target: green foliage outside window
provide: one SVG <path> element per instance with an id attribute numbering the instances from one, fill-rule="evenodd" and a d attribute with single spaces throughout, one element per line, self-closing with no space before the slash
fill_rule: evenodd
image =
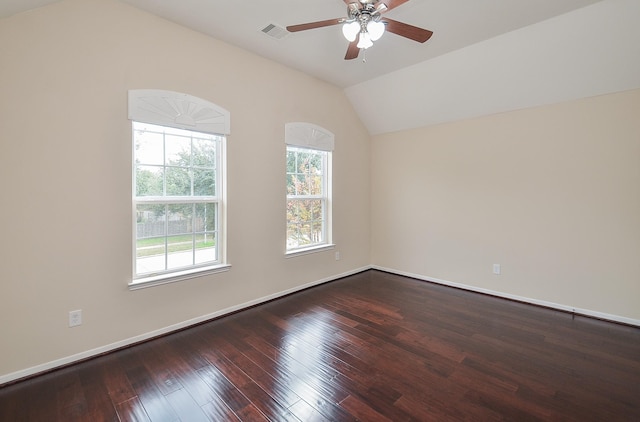
<path id="1" fill-rule="evenodd" d="M 308 246 L 324 242 L 325 202 L 324 195 L 326 152 L 290 147 L 287 150 L 287 248 L 292 249 Z"/>

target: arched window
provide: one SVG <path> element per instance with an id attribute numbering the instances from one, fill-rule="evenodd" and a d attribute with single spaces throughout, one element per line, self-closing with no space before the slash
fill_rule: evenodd
<path id="1" fill-rule="evenodd" d="M 132 122 L 133 144 L 133 223 L 134 257 L 132 288 L 165 283 L 227 269 L 225 254 L 225 194 L 224 153 L 226 137 L 229 133 L 230 120 L 228 111 L 208 101 L 185 94 L 159 90 L 130 90 L 129 95 L 129 118 Z"/>
<path id="2" fill-rule="evenodd" d="M 287 193 L 286 222 L 286 253 L 290 255 L 309 252 L 333 246 L 331 242 L 331 160 L 334 147 L 334 135 L 324 128 L 308 123 L 288 123 L 285 127 Z"/>

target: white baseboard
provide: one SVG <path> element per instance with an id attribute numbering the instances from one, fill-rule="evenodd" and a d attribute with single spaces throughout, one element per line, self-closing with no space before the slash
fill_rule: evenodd
<path id="1" fill-rule="evenodd" d="M 569 305 L 560 304 L 501 292 L 449 281 L 440 279 L 384 267 L 374 265 L 370 268 L 382 271 L 443 285 L 456 288 L 503 298 L 544 307 L 555 309 L 599 319 L 640 327 L 640 320 L 625 317 L 586 309 L 573 307 Z"/>
<path id="2" fill-rule="evenodd" d="M 253 300 L 218 311 L 143 334 L 110 344 L 8 374 L 0 376 L 0 385 L 48 371 L 125 347 L 211 320 L 244 309 L 257 305 L 312 287 L 365 271 L 369 269 L 374 269 L 390 273 L 409 277 L 420 280 L 480 293 L 559 310 L 604 320 L 640 327 L 640 320 L 555 303 L 505 293 L 421 275 L 384 267 L 371 265 L 322 279 Z"/>
<path id="3" fill-rule="evenodd" d="M 8 374 L 0 376 L 0 386 L 7 383 L 27 377 L 42 373 L 64 366 L 109 352 L 151 339 L 160 336 L 208 321 L 244 309 L 282 297 L 308 288 L 335 280 L 367 270 L 372 267 L 368 266 L 311 282 L 240 304 L 215 312 L 146 333 L 120 341 L 59 359 Z"/>

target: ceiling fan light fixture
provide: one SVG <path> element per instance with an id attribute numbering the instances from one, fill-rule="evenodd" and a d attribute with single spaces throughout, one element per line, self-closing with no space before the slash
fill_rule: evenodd
<path id="1" fill-rule="evenodd" d="M 360 29 L 360 24 L 356 21 L 351 21 L 353 22 L 348 22 L 343 25 L 342 29 L 344 37 L 350 42 L 353 42 L 356 38 L 361 28 Z"/>
<path id="2" fill-rule="evenodd" d="M 370 36 L 368 32 L 364 31 L 360 33 L 359 41 L 357 45 L 358 48 L 363 49 L 367 49 L 373 45 L 373 43 Z"/>
<path id="3" fill-rule="evenodd" d="M 343 34 L 349 43 L 344 59 L 349 60 L 357 58 L 361 51 L 369 48 L 388 31 L 405 38 L 418 42 L 423 43 L 431 38 L 433 32 L 425 29 L 383 17 L 382 14 L 404 4 L 410 0 L 342 0 L 347 6 L 347 18 L 328 19 L 285 27 L 287 32 L 296 32 L 336 25 L 341 25 Z"/>
<path id="4" fill-rule="evenodd" d="M 381 38 L 385 30 L 385 24 L 379 21 L 375 21 L 371 20 L 367 25 L 367 32 L 369 33 L 371 41 L 376 41 Z"/>

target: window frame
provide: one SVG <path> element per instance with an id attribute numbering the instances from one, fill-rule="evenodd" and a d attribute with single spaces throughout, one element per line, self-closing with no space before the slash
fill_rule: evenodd
<path id="1" fill-rule="evenodd" d="M 285 254 L 287 258 L 326 250 L 334 248 L 332 228 L 332 167 L 334 143 L 334 134 L 323 128 L 309 123 L 297 122 L 285 124 L 285 140 L 286 146 L 285 161 L 287 160 L 290 150 L 317 152 L 323 153 L 322 195 L 290 195 L 287 188 L 285 197 L 287 205 L 290 199 L 321 199 L 323 203 L 322 212 L 322 234 L 323 239 L 321 242 L 289 248 L 288 222 L 285 217 Z M 290 174 L 285 165 L 285 175 Z"/>
<path id="2" fill-rule="evenodd" d="M 185 94 L 159 90 L 130 90 L 129 95 L 129 118 L 131 120 L 132 150 L 132 277 L 128 289 L 134 290 L 193 278 L 229 270 L 226 253 L 226 142 L 229 131 L 229 113 L 222 108 L 205 100 Z M 137 213 L 138 205 L 154 204 L 167 206 L 185 204 L 216 204 L 216 219 L 215 223 L 216 243 L 216 260 L 173 268 L 167 268 L 169 253 L 165 248 L 164 254 L 165 264 L 164 270 L 138 274 L 137 240 L 138 242 Z M 215 190 L 213 195 L 195 195 L 193 177 L 189 195 L 166 195 L 166 175 L 163 176 L 163 188 L 162 195 L 137 196 L 136 173 L 138 166 L 136 159 L 136 125 L 155 125 L 154 130 L 166 128 L 163 138 L 162 164 L 156 165 L 164 169 L 173 167 L 165 161 L 165 147 L 164 137 L 167 132 L 191 133 L 190 146 L 199 134 L 215 141 Z M 208 167 L 195 165 L 191 155 L 188 166 L 181 166 L 191 172 L 195 169 Z M 165 224 L 164 232 L 165 246 L 172 235 Z M 196 248 L 195 237 L 192 237 L 194 243 L 191 250 L 195 259 Z M 192 225 L 190 235 L 196 236 L 196 230 Z M 195 218 L 196 209 L 194 205 L 192 218 Z M 213 231 L 206 229 L 208 233 Z"/>

